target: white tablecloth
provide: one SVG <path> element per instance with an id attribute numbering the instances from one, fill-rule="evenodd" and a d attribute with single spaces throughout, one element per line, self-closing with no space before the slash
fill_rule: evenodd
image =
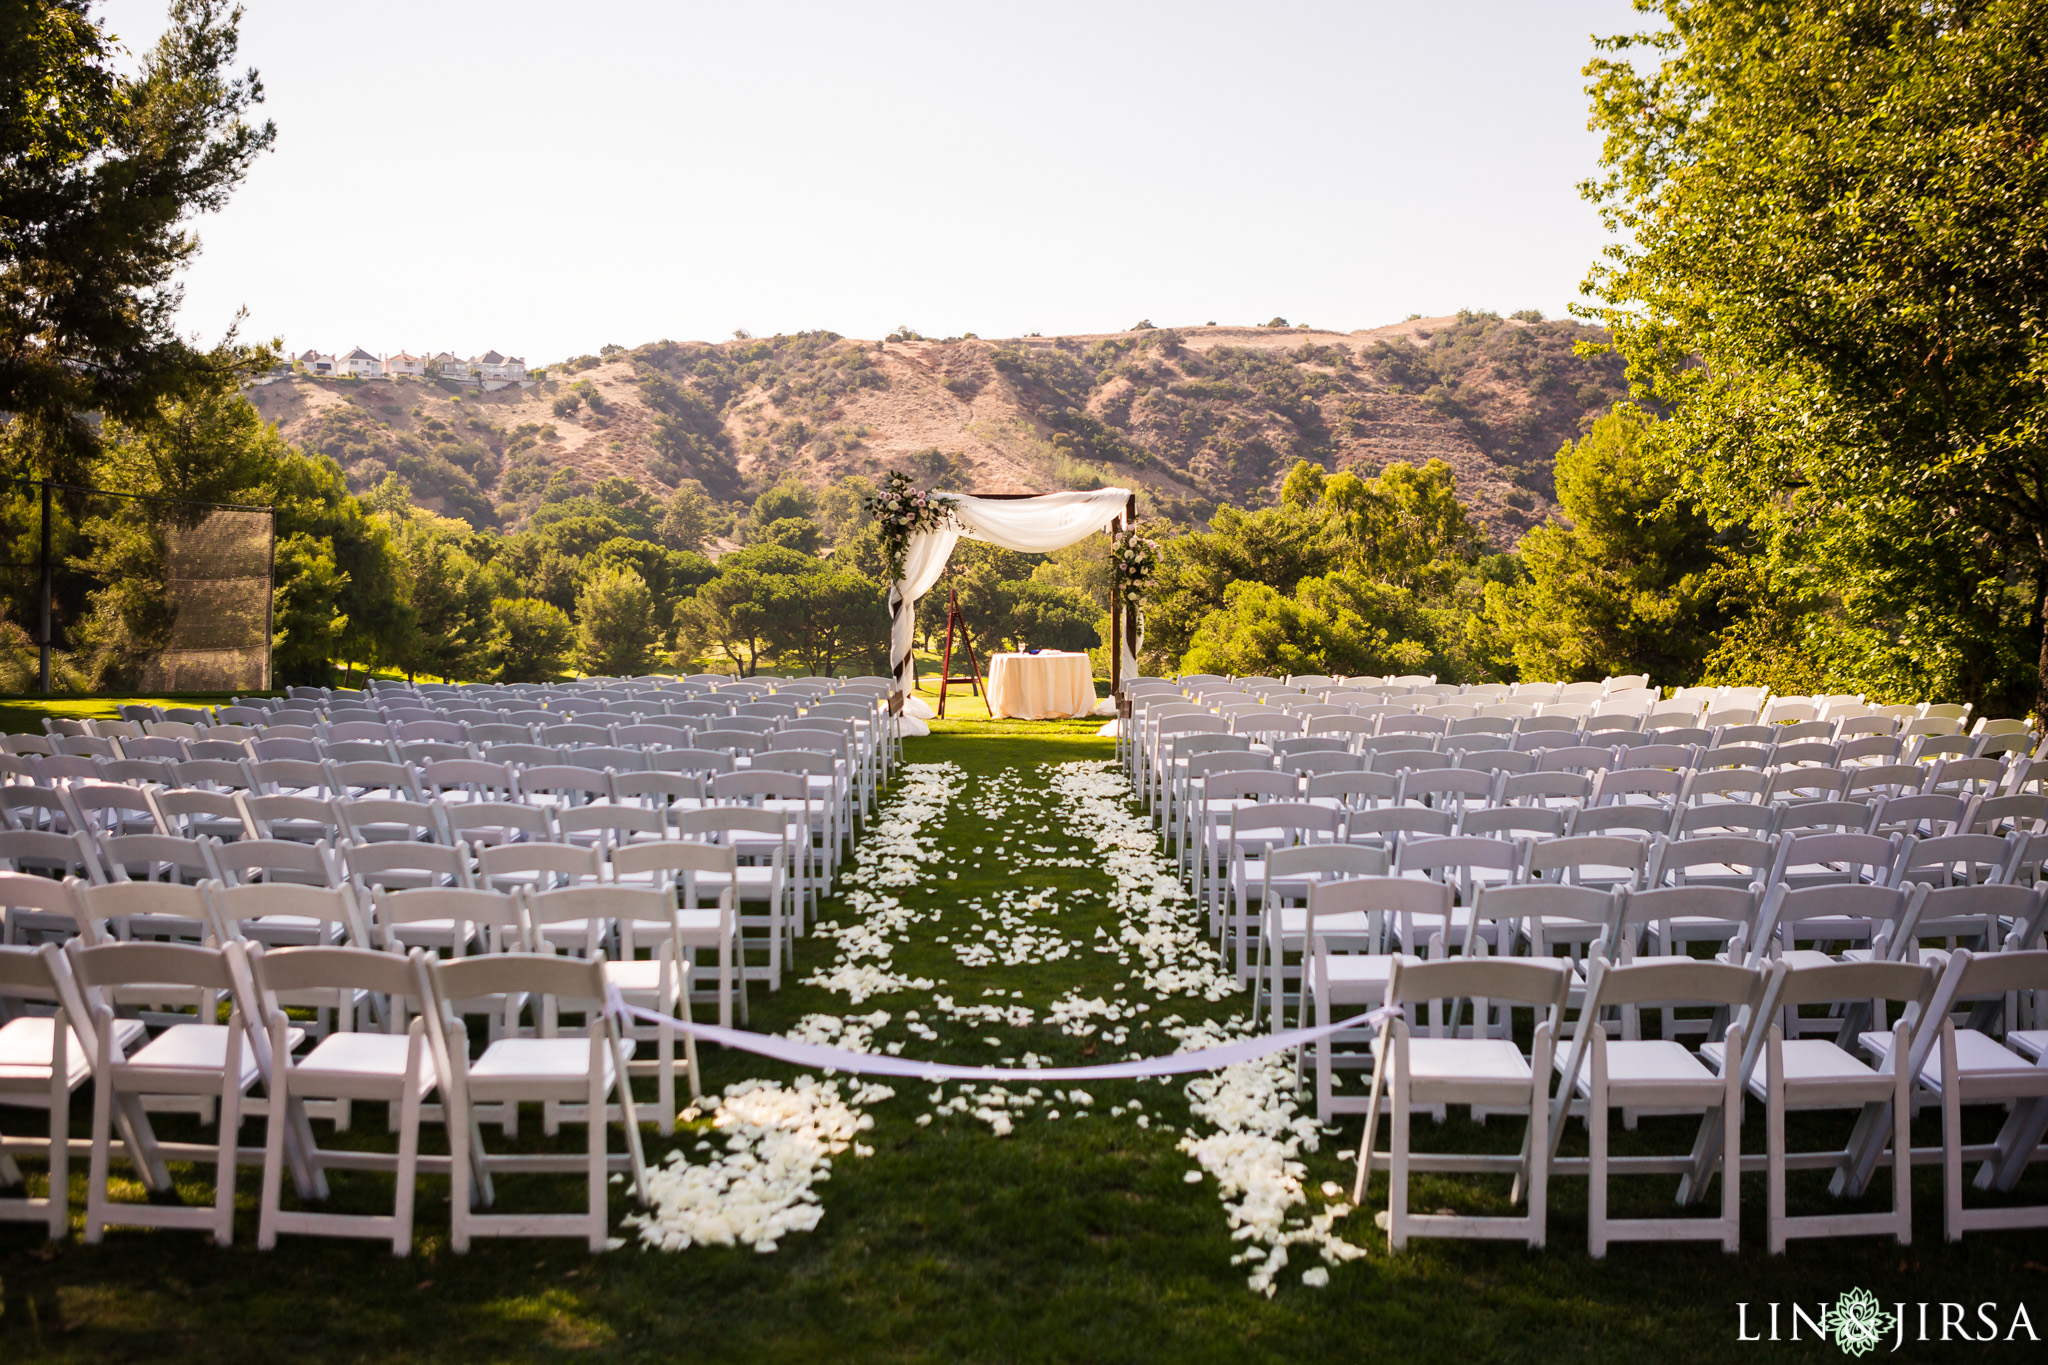
<path id="1" fill-rule="evenodd" d="M 990 656 L 987 684 L 990 717 L 1033 719 L 1082 716 L 1091 714 L 1097 702 L 1090 660 L 1086 653 L 1045 652 L 1034 655 L 1001 652 Z"/>

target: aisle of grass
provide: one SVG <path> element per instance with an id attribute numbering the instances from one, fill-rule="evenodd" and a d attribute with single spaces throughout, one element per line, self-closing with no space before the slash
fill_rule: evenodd
<path id="1" fill-rule="evenodd" d="M 1548 1252 L 1476 1243 L 1435 1243 L 1389 1258 L 1366 1210 L 1353 1216 L 1346 1235 L 1373 1248 L 1316 1291 L 1299 1283 L 1300 1259 L 1270 1300 L 1249 1293 L 1212 1181 L 1184 1183 L 1193 1162 L 1174 1148 L 1187 1112 L 1179 1085 L 1096 1085 L 1089 1119 L 1027 1117 L 1004 1139 L 966 1118 L 917 1127 L 928 1087 L 907 1083 L 872 1109 L 874 1157 L 838 1161 L 815 1231 L 788 1235 L 773 1254 L 701 1246 L 675 1255 L 629 1248 L 597 1258 L 566 1242 L 486 1242 L 461 1258 L 446 1249 L 446 1180 L 423 1181 L 416 1254 L 401 1262 L 375 1244 L 289 1238 L 274 1254 L 253 1250 L 255 1173 L 243 1173 L 236 1246 L 218 1251 L 195 1235 L 114 1230 L 102 1246 L 45 1245 L 30 1227 L 0 1225 L 0 1360 L 542 1360 L 572 1351 L 606 1359 L 1038 1361 L 1432 1360 L 1741 1359 L 1760 1348 L 1735 1344 L 1735 1302 L 1825 1301 L 1858 1284 L 1884 1299 L 2019 1300 L 2048 1286 L 2036 1235 L 1976 1236 L 1961 1248 L 1941 1245 L 1935 1171 L 1919 1178 L 1918 1244 L 1907 1251 L 1873 1239 L 1801 1244 L 1777 1260 L 1762 1253 L 1761 1180 L 1745 1180 L 1746 1247 L 1737 1259 L 1698 1247 L 1620 1247 L 1606 1264 L 1584 1256 L 1583 1182 L 1558 1181 Z M 1041 966 L 964 968 L 934 931 L 958 935 L 967 901 L 1029 886 L 1059 893 L 1059 931 L 1082 940 L 1110 921 L 1095 868 L 1017 867 L 992 856 L 997 833 L 972 816 L 965 792 L 939 830 L 943 892 L 905 893 L 906 903 L 942 910 L 948 923 L 916 925 L 895 950 L 895 969 L 939 979 L 965 1005 L 998 984 L 1040 1012 L 1070 986 L 1105 995 L 1132 978 L 1113 958 L 1087 953 Z M 909 761 L 954 763 L 974 782 L 1018 779 L 1013 826 L 1062 820 L 1042 765 L 1109 757 L 1094 721 L 994 727 L 954 715 L 936 735 L 906 744 Z M 881 1038 L 907 1040 L 906 1055 L 982 1063 L 994 1059 L 979 1030 L 941 1023 L 936 1044 L 902 1031 L 902 1014 L 929 996 L 880 996 L 859 1006 L 792 978 L 778 994 L 756 991 L 753 1028 L 782 1031 L 808 1013 L 891 1013 Z M 1066 1063 L 1108 1060 L 1094 1045 L 1042 1026 L 1006 1031 L 1002 1040 Z M 527 1177 L 500 1185 L 512 1207 L 570 1206 L 579 1183 Z M 707 1048 L 708 1088 L 791 1069 Z M 337 1206 L 371 1212 L 388 1197 L 388 1177 L 337 1176 Z M 1488 1132 L 1461 1121 L 1424 1139 L 1463 1146 L 1514 1141 L 1513 1119 Z M 1352 1125 L 1310 1160 L 1309 1185 L 1349 1176 L 1336 1147 L 1357 1143 Z M 1425 1182 L 1422 1203 L 1498 1199 L 1454 1182 Z M 813 936 L 799 946 L 797 979 L 831 959 L 831 943 Z M 1619 1200 L 1623 1211 L 1650 1212 L 1668 1198 L 1664 1181 Z M 1155 1125 L 1144 1130 L 1105 1111 L 1141 1094 Z M 353 1142 L 385 1146 L 375 1106 L 361 1106 Z M 1645 1120 L 1643 1137 L 1683 1144 L 1674 1121 Z M 184 1198 L 210 1197 L 210 1170 L 185 1172 Z M 1172 1050 L 1155 1032 L 1133 1031 L 1132 1050 Z M 1184 1001 L 1171 1007 L 1190 1018 L 1238 1009 Z M 1803 1208 L 1824 1204 L 1817 1177 L 1798 1187 Z M 531 1118 L 521 1142 L 543 1142 Z"/>

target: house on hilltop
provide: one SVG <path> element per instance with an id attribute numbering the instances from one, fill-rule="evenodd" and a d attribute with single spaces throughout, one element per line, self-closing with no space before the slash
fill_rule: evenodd
<path id="1" fill-rule="evenodd" d="M 486 390 L 495 390 L 515 383 L 523 387 L 532 387 L 523 358 L 504 356 L 492 349 L 476 359 L 475 364 L 479 379 Z"/>
<path id="2" fill-rule="evenodd" d="M 358 347 L 336 362 L 336 373 L 359 378 L 378 378 L 384 376 L 384 365 L 378 357 Z"/>
<path id="3" fill-rule="evenodd" d="M 426 359 L 402 351 L 383 358 L 384 372 L 391 376 L 404 375 L 424 377 L 426 370 Z"/>
<path id="4" fill-rule="evenodd" d="M 336 361 L 334 355 L 323 355 L 315 349 L 309 349 L 297 358 L 299 367 L 308 375 L 318 377 L 330 377 L 336 372 L 335 367 Z"/>
<path id="5" fill-rule="evenodd" d="M 475 383 L 475 362 L 444 351 L 435 356 L 433 362 L 441 380 L 458 383 Z"/>

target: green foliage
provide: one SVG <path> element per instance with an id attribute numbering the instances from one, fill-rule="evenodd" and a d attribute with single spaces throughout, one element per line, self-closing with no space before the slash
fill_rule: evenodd
<path id="1" fill-rule="evenodd" d="M 1700 509 L 1678 493 L 1678 477 L 1657 449 L 1664 432 L 1656 419 L 1626 403 L 1596 422 L 1584 439 L 1559 451 L 1556 464 L 1558 495 L 1570 525 L 1544 525 L 1529 532 L 1518 547 L 1527 582 L 1489 585 L 1486 591 L 1486 623 L 1523 679 L 1575 680 L 1646 671 L 1658 679 L 1696 679 L 1727 618 L 1722 612 L 1724 554 Z"/>
<path id="2" fill-rule="evenodd" d="M 659 638 L 652 596 L 645 581 L 631 569 L 601 569 L 588 579 L 577 596 L 577 665 L 587 674 L 631 677 L 649 671 L 654 662 L 654 648 Z"/>
<path id="3" fill-rule="evenodd" d="M 530 598 L 501 598 L 493 601 L 490 610 L 491 632 L 488 657 L 492 681 L 504 682 L 554 682 L 563 672 L 576 631 L 568 615 L 550 603 Z"/>
<path id="4" fill-rule="evenodd" d="M 167 402 L 231 390 L 238 376 L 270 365 L 270 349 L 239 345 L 232 331 L 209 353 L 182 340 L 175 323 L 183 293 L 174 280 L 199 249 L 187 218 L 221 208 L 275 135 L 269 122 L 253 127 L 245 117 L 264 95 L 255 72 L 236 73 L 240 10 L 197 0 L 175 0 L 163 37 L 131 58 L 94 19 L 83 0 L 10 5 L 0 28 L 0 280 L 0 411 L 12 415 L 4 431 L 6 463 L 88 483 L 101 448 L 101 417 L 133 426 L 150 424 Z"/>
<path id="5" fill-rule="evenodd" d="M 572 391 L 560 394 L 552 401 L 551 408 L 555 416 L 562 418 L 572 417 L 582 405 L 581 395 Z"/>
<path id="6" fill-rule="evenodd" d="M 1434 658 L 1426 627 L 1409 592 L 1348 570 L 1301 581 L 1289 596 L 1264 583 L 1238 582 L 1227 589 L 1222 606 L 1204 618 L 1183 661 L 1183 671 L 1234 674 L 1274 673 L 1375 674 L 1426 671 Z"/>
<path id="7" fill-rule="evenodd" d="M 716 509 L 706 496 L 701 485 L 689 484 L 677 489 L 664 506 L 657 534 L 664 543 L 678 550 L 693 552 L 699 551 L 713 534 L 717 518 Z"/>
<path id="8" fill-rule="evenodd" d="M 1491 677 L 1496 669 L 1472 639 L 1472 621 L 1490 568 L 1478 558 L 1478 530 L 1457 498 L 1453 473 L 1439 460 L 1419 468 L 1396 461 L 1370 480 L 1300 462 L 1282 482 L 1281 505 L 1250 513 L 1227 507 L 1218 511 L 1208 532 L 1168 539 L 1146 612 L 1146 666 L 1186 671 L 1386 673 L 1422 670 L 1457 679 Z"/>
<path id="9" fill-rule="evenodd" d="M 2011 713 L 2048 701 L 2048 643 L 2039 606 L 2048 589 L 2048 342 L 2037 322 L 2048 308 L 2048 33 L 2032 0 L 1867 0 L 1859 4 L 1660 5 L 1667 31 L 1606 41 L 1615 54 L 1587 68 L 1606 174 L 1586 186 L 1618 238 L 1589 281 L 1635 381 L 1672 406 L 1671 446 L 1693 493 L 1717 525 L 1740 529 L 1762 560 L 1744 580 L 1768 585 L 1756 609 L 1811 620 L 1758 622 L 1733 634 L 1716 667 L 1771 670 L 1794 641 L 1815 645 L 1827 680 L 1889 678 L 1884 690 L 1946 679 L 1967 699 Z M 1902 547 L 1879 542 L 1876 527 L 1906 532 Z"/>

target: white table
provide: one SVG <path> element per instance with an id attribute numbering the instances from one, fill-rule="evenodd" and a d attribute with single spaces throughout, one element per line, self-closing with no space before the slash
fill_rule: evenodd
<path id="1" fill-rule="evenodd" d="M 1044 651 L 1038 654 L 1000 653 L 990 656 L 987 680 L 987 699 L 991 718 L 1043 719 L 1091 715 L 1097 703 L 1090 658 L 1086 653 Z"/>

